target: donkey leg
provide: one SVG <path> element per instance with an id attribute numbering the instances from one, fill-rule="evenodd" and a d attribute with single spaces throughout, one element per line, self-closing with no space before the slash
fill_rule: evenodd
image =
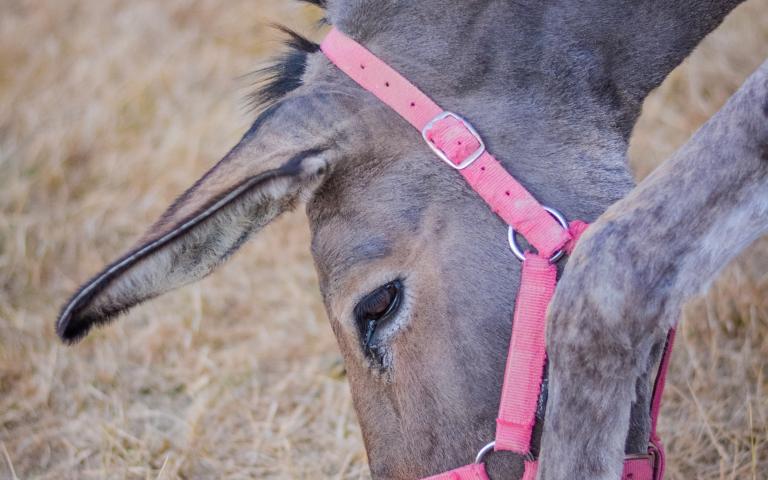
<path id="1" fill-rule="evenodd" d="M 647 451 L 651 428 L 651 422 L 648 413 L 651 407 L 654 380 L 657 372 L 657 364 L 661 357 L 666 341 L 666 337 L 653 346 L 643 373 L 637 379 L 634 392 L 634 400 L 631 406 L 628 431 L 624 451 L 628 454 L 643 454 Z"/>
<path id="2" fill-rule="evenodd" d="M 617 480 L 620 475 L 636 382 L 648 364 L 653 346 L 676 321 L 686 300 L 703 289 L 726 263 L 768 230 L 768 61 L 753 74 L 723 108 L 694 135 L 690 141 L 627 196 L 612 207 L 586 232 L 568 264 L 549 310 L 550 389 L 539 473 L 540 480 L 575 479 Z"/>

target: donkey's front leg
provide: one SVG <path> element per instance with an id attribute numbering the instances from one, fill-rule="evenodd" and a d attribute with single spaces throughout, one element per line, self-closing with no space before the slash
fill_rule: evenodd
<path id="1" fill-rule="evenodd" d="M 636 380 L 646 367 L 652 347 L 676 321 L 685 300 L 703 289 L 726 263 L 768 229 L 768 65 L 767 61 L 710 121 L 705 124 L 682 149 L 631 192 L 629 196 L 610 208 L 585 234 L 567 266 L 549 311 L 550 392 L 542 446 L 539 480 L 572 479 L 619 480 Z"/>

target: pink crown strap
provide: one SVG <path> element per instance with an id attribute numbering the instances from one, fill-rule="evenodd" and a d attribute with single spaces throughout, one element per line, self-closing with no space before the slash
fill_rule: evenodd
<path id="1" fill-rule="evenodd" d="M 528 191 L 514 179 L 491 154 L 484 150 L 482 155 L 468 167 L 459 171 L 470 185 L 507 224 L 512 226 L 520 233 L 545 257 L 549 257 L 571 240 L 569 234 L 551 217 Z M 399 73 L 362 46 L 336 29 L 332 29 L 321 44 L 321 49 L 328 59 L 352 79 L 387 105 L 416 128 L 421 131 L 444 110 Z M 466 129 L 464 124 L 450 117 L 435 123 L 427 134 L 428 138 L 456 164 L 464 160 L 467 153 L 475 150 L 478 144 L 475 137 Z"/>

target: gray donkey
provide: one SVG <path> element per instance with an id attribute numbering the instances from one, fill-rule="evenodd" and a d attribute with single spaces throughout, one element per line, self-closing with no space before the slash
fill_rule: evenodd
<path id="1" fill-rule="evenodd" d="M 645 453 L 648 440 L 649 379 L 667 328 L 675 322 L 684 299 L 700 289 L 721 266 L 768 228 L 768 65 L 764 65 L 688 145 L 635 189 L 626 161 L 628 140 L 645 98 L 740 1 L 660 1 L 329 0 L 327 20 L 376 54 L 445 107 L 469 119 L 505 166 L 541 203 L 557 208 L 569 218 L 595 222 L 568 263 L 550 313 L 548 413 L 541 444 L 540 479 L 618 479 L 624 453 Z M 253 125 L 234 148 L 169 208 L 136 246 L 83 286 L 63 309 L 56 327 L 62 339 L 71 342 L 140 302 L 206 276 L 262 226 L 303 200 L 310 222 L 314 257 L 325 306 L 343 355 L 374 478 L 414 479 L 467 464 L 493 436 L 520 267 L 507 245 L 506 228 L 456 173 L 439 162 L 412 127 L 329 63 L 313 43 L 293 35 L 294 50 L 270 71 L 275 78 L 253 98 L 267 104 Z M 494 453 L 487 458 L 490 478 L 520 478 L 523 460 L 512 454 Z"/>

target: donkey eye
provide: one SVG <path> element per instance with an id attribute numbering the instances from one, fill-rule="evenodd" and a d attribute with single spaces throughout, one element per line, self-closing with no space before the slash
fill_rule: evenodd
<path id="1" fill-rule="evenodd" d="M 379 287 L 360 300 L 354 309 L 354 313 L 364 347 L 368 349 L 370 345 L 377 326 L 380 321 L 384 320 L 396 311 L 400 303 L 402 288 L 402 284 L 400 280 L 396 280 Z"/>
<path id="2" fill-rule="evenodd" d="M 400 286 L 400 280 L 396 280 L 378 288 L 364 297 L 356 306 L 355 311 L 357 317 L 363 319 L 377 319 L 386 315 L 391 309 L 399 295 Z"/>

